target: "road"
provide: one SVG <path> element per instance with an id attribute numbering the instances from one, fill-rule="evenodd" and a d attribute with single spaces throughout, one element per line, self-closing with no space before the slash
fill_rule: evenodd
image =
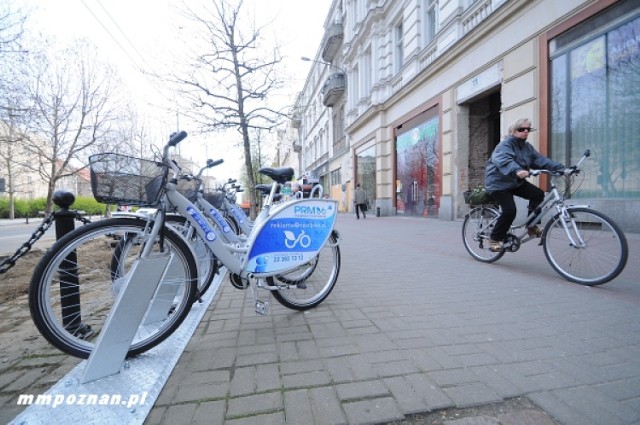
<path id="1" fill-rule="evenodd" d="M 23 218 L 14 220 L 0 220 L 0 256 L 12 255 L 18 249 L 27 241 L 31 238 L 32 234 L 38 229 L 42 222 L 40 219 L 30 219 L 28 225 Z M 55 229 L 53 226 L 36 242 L 35 247 L 44 248 L 50 245 L 55 239 Z"/>

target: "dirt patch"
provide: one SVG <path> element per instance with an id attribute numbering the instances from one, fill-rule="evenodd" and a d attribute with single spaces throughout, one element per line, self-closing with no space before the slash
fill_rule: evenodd
<path id="1" fill-rule="evenodd" d="M 3 304 L 7 301 L 12 300 L 23 295 L 28 294 L 29 283 L 36 265 L 45 253 L 40 249 L 33 249 L 17 260 L 14 266 L 9 269 L 6 273 L 0 275 L 0 303 Z M 0 257 L 0 262 L 4 261 L 5 257 Z"/>
<path id="2" fill-rule="evenodd" d="M 543 410 L 524 397 L 517 397 L 501 402 L 463 408 L 453 408 L 443 409 L 421 414 L 407 415 L 405 420 L 390 422 L 385 425 L 447 425 L 496 424 L 526 424 L 549 425 L 560 425 Z"/>

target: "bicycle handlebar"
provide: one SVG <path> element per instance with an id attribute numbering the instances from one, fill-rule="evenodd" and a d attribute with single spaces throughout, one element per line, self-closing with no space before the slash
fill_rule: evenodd
<path id="1" fill-rule="evenodd" d="M 563 170 L 545 170 L 547 169 L 533 170 L 529 171 L 529 176 L 537 176 L 541 174 L 546 174 L 554 176 L 571 175 L 575 174 L 579 174 L 580 170 L 579 167 L 582 163 L 587 158 L 591 155 L 590 149 L 587 149 L 581 158 L 576 165 L 570 167 Z"/>
<path id="2" fill-rule="evenodd" d="M 179 131 L 181 132 L 172 133 L 169 140 L 168 145 L 171 146 L 175 147 L 176 145 L 187 137 L 187 133 L 184 131 Z"/>

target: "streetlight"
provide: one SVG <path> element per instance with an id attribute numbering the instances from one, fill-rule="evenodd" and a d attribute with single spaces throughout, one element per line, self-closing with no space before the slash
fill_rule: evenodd
<path id="1" fill-rule="evenodd" d="M 308 57 L 301 57 L 301 60 L 309 62 L 312 62 L 320 64 L 328 65 L 328 66 L 336 68 L 339 72 L 346 76 L 347 74 L 345 70 L 331 63 L 322 61 L 315 60 Z"/>

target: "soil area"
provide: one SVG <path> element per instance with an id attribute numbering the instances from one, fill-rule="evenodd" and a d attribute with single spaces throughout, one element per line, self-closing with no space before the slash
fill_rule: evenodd
<path id="1" fill-rule="evenodd" d="M 502 402 L 462 408 L 443 409 L 421 414 L 409 415 L 403 420 L 391 422 L 385 425 L 508 425 L 560 425 L 553 418 L 525 397 L 516 397 Z"/>
<path id="2" fill-rule="evenodd" d="M 29 283 L 35 267 L 44 254 L 44 251 L 39 249 L 33 249 L 17 260 L 14 266 L 9 269 L 6 273 L 0 275 L 0 304 L 4 304 L 5 302 L 16 298 L 23 295 L 28 294 Z M 0 262 L 4 261 L 5 257 L 0 257 Z"/>

